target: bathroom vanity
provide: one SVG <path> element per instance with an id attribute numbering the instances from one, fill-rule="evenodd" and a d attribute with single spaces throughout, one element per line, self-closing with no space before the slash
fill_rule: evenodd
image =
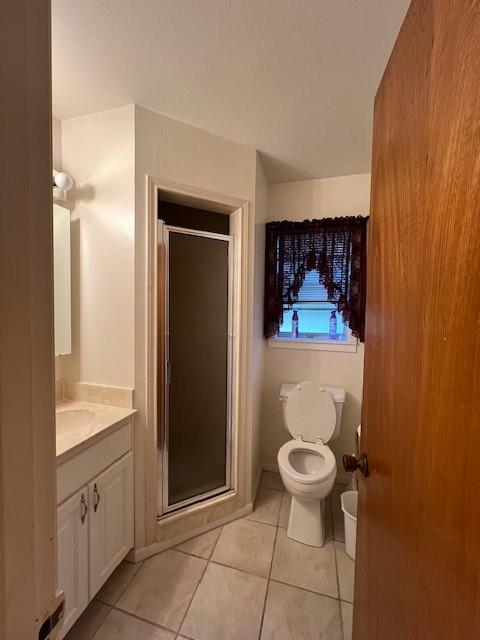
<path id="1" fill-rule="evenodd" d="M 65 609 L 64 624 L 60 637 L 64 636 L 114 570 L 133 546 L 134 540 L 133 495 L 133 420 L 134 410 L 130 409 L 90 403 L 64 400 L 57 403 L 57 431 L 56 436 L 57 458 L 57 523 L 58 589 L 65 593 Z"/>
<path id="2" fill-rule="evenodd" d="M 57 380 L 56 430 L 57 496 L 57 589 L 64 592 L 65 602 L 63 625 L 58 638 L 63 638 L 134 544 L 133 449 L 133 428 L 132 389 L 91 385 L 76 381 Z M 66 194 L 54 188 L 53 225 L 54 252 L 55 356 L 66 356 L 72 352 L 70 211 L 66 201 Z M 71 400 L 59 399 L 67 397 L 84 399 Z M 54 172 L 55 180 L 61 174 Z"/>

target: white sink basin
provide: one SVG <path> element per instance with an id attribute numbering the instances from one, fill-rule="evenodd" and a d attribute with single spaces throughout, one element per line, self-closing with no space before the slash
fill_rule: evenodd
<path id="1" fill-rule="evenodd" d="M 71 409 L 67 410 L 60 410 L 56 412 L 56 429 L 57 437 L 63 438 L 73 436 L 77 436 L 81 434 L 86 437 L 94 431 L 95 425 L 94 421 L 95 415 L 94 411 L 83 409 Z"/>

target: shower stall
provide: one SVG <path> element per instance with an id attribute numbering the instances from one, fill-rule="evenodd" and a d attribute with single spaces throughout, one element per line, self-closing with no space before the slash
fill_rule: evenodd
<path id="1" fill-rule="evenodd" d="M 220 233 L 159 222 L 159 300 L 158 345 L 159 415 L 158 442 L 161 471 L 159 505 L 161 516 L 226 492 L 231 488 L 232 428 L 232 369 L 233 239 L 228 233 Z"/>

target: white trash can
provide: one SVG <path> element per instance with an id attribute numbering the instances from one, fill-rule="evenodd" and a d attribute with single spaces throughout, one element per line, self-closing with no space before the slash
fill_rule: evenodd
<path id="1" fill-rule="evenodd" d="M 345 531 L 345 538 L 346 552 L 351 558 L 355 559 L 356 534 L 357 522 L 358 491 L 347 491 L 341 494 L 341 504 L 344 515 Z"/>

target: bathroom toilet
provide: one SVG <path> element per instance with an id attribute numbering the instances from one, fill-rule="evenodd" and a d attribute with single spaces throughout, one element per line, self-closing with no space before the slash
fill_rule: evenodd
<path id="1" fill-rule="evenodd" d="M 324 500 L 332 490 L 337 471 L 335 456 L 327 444 L 339 435 L 343 405 L 345 400 L 345 390 L 341 388 L 326 386 L 314 381 L 306 381 L 299 383 L 286 383 L 281 386 L 280 399 L 283 406 L 283 424 L 293 438 L 283 445 L 278 452 L 278 466 L 285 487 L 292 497 L 287 533 L 288 537 L 302 543 L 318 547 L 323 546 L 325 537 Z"/>

